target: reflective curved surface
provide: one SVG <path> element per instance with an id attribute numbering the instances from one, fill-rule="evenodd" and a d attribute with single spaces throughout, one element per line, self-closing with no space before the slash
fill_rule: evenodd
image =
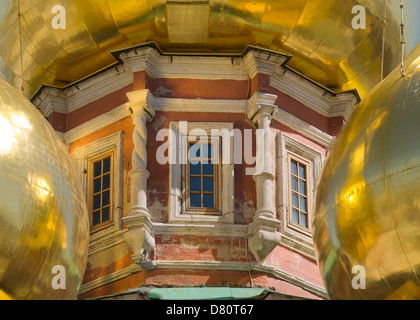
<path id="1" fill-rule="evenodd" d="M 198 1 L 156 0 L 2 0 L 0 14 L 0 76 L 17 88 L 21 87 L 20 78 L 23 74 L 24 95 L 29 98 L 41 85 L 66 86 L 116 62 L 110 51 L 154 41 L 166 52 L 229 53 L 240 53 L 250 44 L 293 55 L 289 65 L 306 76 L 335 91 L 358 89 L 361 98 L 381 80 L 382 67 L 386 76 L 400 63 L 400 0 L 208 0 Z M 420 2 L 416 0 L 405 0 L 405 22 L 407 30 L 407 45 L 410 50 L 420 41 Z M 363 5 L 366 9 L 366 29 L 353 29 L 352 22 L 356 16 L 351 9 L 356 5 Z M 18 3 L 20 4 L 22 33 L 23 63 L 23 72 L 21 68 L 19 32 Z M 62 11 L 52 11 L 57 4 L 65 9 L 65 19 L 60 20 Z M 384 37 L 384 18 L 386 14 L 387 24 Z"/>
<path id="2" fill-rule="evenodd" d="M 85 268 L 89 235 L 88 215 L 83 192 L 71 160 L 62 143 L 54 131 L 39 112 L 16 90 L 4 81 L 0 79 L 0 255 L 0 299 L 75 299 L 82 280 Z M 65 286 L 60 289 L 54 288 L 55 284 Z M 59 271 L 52 269 L 57 265 L 62 267 Z"/>
<path id="3" fill-rule="evenodd" d="M 407 60 L 406 76 L 402 78 L 398 68 L 368 95 L 356 109 L 342 131 L 327 159 L 317 190 L 313 233 L 320 267 L 328 293 L 334 299 L 420 299 L 420 140 L 420 43 Z"/>

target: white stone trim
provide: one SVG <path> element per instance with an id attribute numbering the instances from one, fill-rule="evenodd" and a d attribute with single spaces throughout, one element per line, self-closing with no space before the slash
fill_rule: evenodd
<path id="1" fill-rule="evenodd" d="M 343 116 L 346 121 L 353 111 L 357 103 L 357 99 L 354 93 L 350 92 L 340 93 L 334 96 L 325 89 L 322 88 L 294 73 L 283 70 L 284 71 L 275 72 L 270 78 L 270 86 L 287 95 L 309 108 L 326 117 L 330 117 Z"/>
<path id="2" fill-rule="evenodd" d="M 206 224 L 184 223 L 154 223 L 154 231 L 156 235 L 166 235 L 189 236 L 195 236 L 218 237 L 225 237 L 227 236 L 233 238 L 246 238 L 248 230 L 248 225 L 239 225 L 233 224 L 219 225 L 215 228 L 214 224 Z"/>
<path id="3" fill-rule="evenodd" d="M 120 65 L 108 70 L 75 85 L 73 85 L 65 89 L 67 100 L 67 113 L 70 113 L 86 105 L 123 88 L 133 83 L 133 74 L 127 66 Z"/>
<path id="4" fill-rule="evenodd" d="M 109 284 L 116 281 L 120 280 L 140 271 L 141 271 L 141 269 L 138 265 L 134 264 L 104 276 L 89 282 L 82 285 L 78 294 L 80 295 Z"/>
<path id="5" fill-rule="evenodd" d="M 68 114 L 73 111 L 133 83 L 133 72 L 146 71 L 151 77 L 173 79 L 234 80 L 248 80 L 254 78 L 258 73 L 270 75 L 270 86 L 286 94 L 322 115 L 327 117 L 344 116 L 346 120 L 353 111 L 358 101 L 355 93 L 351 92 L 339 93 L 335 95 L 295 72 L 289 71 L 284 66 L 289 57 L 279 53 L 253 48 L 249 49 L 244 56 L 230 56 L 161 55 L 156 49 L 149 47 L 143 47 L 121 52 L 120 57 L 122 63 L 63 89 L 48 87 L 43 88 L 32 100 L 33 104 L 38 107 L 48 116 L 54 111 Z"/>
<path id="6" fill-rule="evenodd" d="M 169 221 L 172 223 L 202 223 L 206 224 L 213 223 L 215 228 L 220 224 L 234 224 L 233 204 L 234 198 L 233 173 L 234 175 L 233 166 L 234 157 L 233 155 L 234 147 L 232 134 L 233 134 L 233 123 L 205 122 L 171 122 L 169 130 L 169 157 L 174 164 L 170 164 L 169 181 L 170 192 L 169 211 Z M 177 141 L 182 141 L 184 137 L 188 136 L 190 131 L 195 129 L 201 129 L 210 137 L 213 130 L 219 130 L 219 135 L 222 139 L 222 184 L 221 182 L 222 189 L 220 193 L 222 197 L 221 210 L 221 215 L 209 215 L 182 213 L 182 206 L 180 198 L 182 195 L 182 165 L 179 160 L 179 152 L 186 152 L 185 147 L 181 146 L 179 151 L 176 150 Z"/>
<path id="7" fill-rule="evenodd" d="M 309 232 L 303 233 L 289 225 L 289 181 L 288 152 L 292 152 L 300 156 L 308 161 L 310 166 L 309 170 L 310 176 L 310 202 L 308 206 L 310 209 L 308 220 L 310 224 L 312 219 L 314 195 L 317 182 L 323 165 L 324 157 L 322 153 L 298 141 L 283 133 L 278 133 L 276 141 L 277 157 L 276 161 L 277 173 L 276 171 L 277 181 L 277 209 L 279 213 L 280 220 L 282 221 L 280 229 L 282 234 L 281 241 L 282 245 L 315 260 L 315 254 L 312 237 Z"/>
<path id="8" fill-rule="evenodd" d="M 250 79 L 254 78 L 258 73 L 266 74 L 271 75 L 279 69 L 286 62 L 287 58 L 286 56 L 279 53 L 265 51 L 261 50 L 251 49 L 242 59 L 242 66 L 249 76 Z"/>
<path id="9" fill-rule="evenodd" d="M 107 227 L 91 234 L 89 246 L 89 250 L 92 250 L 92 247 L 98 246 L 97 242 L 100 238 L 103 241 L 109 241 L 108 237 L 112 237 L 111 233 L 122 229 L 123 197 L 123 154 L 124 150 L 123 146 L 124 134 L 122 130 L 106 137 L 88 144 L 75 150 L 72 155 L 75 166 L 84 190 L 85 198 L 87 197 L 87 176 L 86 171 L 88 167 L 88 159 L 95 156 L 113 149 L 115 149 L 114 170 L 114 175 L 113 198 L 112 202 L 114 207 L 112 215 L 113 219 L 109 227 Z"/>
<path id="10" fill-rule="evenodd" d="M 48 118 L 51 114 L 51 113 L 55 112 L 67 114 L 66 101 L 67 97 L 64 91 L 60 89 L 52 87 L 45 87 L 35 100 L 32 101 L 34 105 L 38 108 L 42 110 L 44 116 Z"/>
<path id="11" fill-rule="evenodd" d="M 158 78 L 178 79 L 179 78 L 189 79 L 216 80 L 248 80 L 248 75 L 241 65 L 241 58 L 237 57 L 233 58 L 220 56 L 195 56 L 187 55 L 183 56 L 179 55 L 160 55 L 157 50 L 149 47 L 144 48 L 140 48 L 121 53 L 120 57 L 122 61 L 129 66 L 132 72 L 146 71 L 151 77 Z"/>
<path id="12" fill-rule="evenodd" d="M 322 298 L 329 299 L 329 297 L 325 289 L 309 282 L 301 278 L 271 266 L 262 265 L 254 263 L 242 262 L 200 261 L 171 261 L 160 260 L 149 263 L 149 270 L 165 270 L 212 270 L 240 272 L 258 272 L 263 273 L 301 288 L 306 291 Z M 82 285 L 79 294 L 83 294 L 116 281 L 120 280 L 133 274 L 142 271 L 142 268 L 135 264 L 110 274 Z"/>
<path id="13" fill-rule="evenodd" d="M 283 124 L 305 137 L 313 141 L 326 148 L 330 148 L 336 138 L 330 135 L 315 127 L 300 119 L 281 109 L 277 108 L 273 116 L 273 120 L 277 121 Z"/>
<path id="14" fill-rule="evenodd" d="M 155 111 L 176 112 L 189 112 L 222 113 L 244 113 L 247 105 L 247 100 L 222 100 L 200 99 L 189 99 L 167 98 L 155 98 L 154 101 Z"/>
<path id="15" fill-rule="evenodd" d="M 64 133 L 64 141 L 66 144 L 70 144 L 113 123 L 123 119 L 129 117 L 125 104 L 94 118 Z"/>
<path id="16" fill-rule="evenodd" d="M 112 232 L 109 233 L 100 238 L 91 241 L 89 245 L 88 256 L 98 253 L 102 251 L 120 244 L 125 243 L 123 236 L 127 229 L 122 229 L 124 230 L 119 230 Z"/>

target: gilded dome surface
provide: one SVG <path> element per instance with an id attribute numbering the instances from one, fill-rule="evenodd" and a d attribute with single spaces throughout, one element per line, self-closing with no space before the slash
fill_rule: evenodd
<path id="1" fill-rule="evenodd" d="M 12 299 L 75 299 L 82 280 L 85 268 L 89 235 L 89 226 L 86 203 L 79 178 L 76 174 L 71 160 L 58 136 L 38 110 L 19 92 L 4 81 L 0 79 L 0 241 L 0 298 L 8 297 Z"/>
<path id="2" fill-rule="evenodd" d="M 420 127 L 418 123 L 420 116 L 420 43 L 406 61 L 406 76 L 402 77 L 398 68 L 359 104 L 337 139 L 325 164 L 317 189 L 313 233 L 321 271 L 328 292 L 333 299 L 420 299 L 420 165 Z"/>
<path id="3" fill-rule="evenodd" d="M 166 0 L 3 0 L 0 13 L 0 76 L 17 88 L 21 87 L 20 78 L 23 73 L 25 93 L 27 97 L 32 96 L 41 85 L 65 86 L 115 63 L 111 51 L 139 45 L 153 41 L 165 52 L 216 53 L 241 53 L 249 44 L 293 55 L 289 65 L 306 76 L 333 90 L 340 91 L 357 89 L 362 97 L 381 81 L 382 65 L 384 75 L 388 74 L 400 63 L 400 0 L 266 0 L 258 1 L 226 0 L 192 1 Z M 420 2 L 416 0 L 405 0 L 405 18 L 408 52 L 420 41 Z M 366 10 L 366 29 L 354 29 L 352 23 L 356 15 L 352 10 L 355 5 L 363 6 Z M 22 46 L 23 68 L 20 63 L 20 50 Z M 19 7 L 22 19 L 17 16 Z M 57 19 L 62 12 L 62 20 Z M 57 21 L 62 28 L 57 28 Z"/>

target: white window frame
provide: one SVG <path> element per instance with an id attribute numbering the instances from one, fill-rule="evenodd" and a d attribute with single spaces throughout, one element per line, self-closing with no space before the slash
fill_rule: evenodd
<path id="1" fill-rule="evenodd" d="M 87 200 L 88 192 L 88 182 L 87 180 L 89 176 L 87 171 L 89 164 L 89 159 L 105 153 L 114 149 L 113 187 L 112 202 L 112 221 L 103 228 L 96 230 L 95 229 L 91 230 L 90 243 L 91 243 L 99 239 L 116 231 L 122 230 L 123 198 L 123 143 L 124 135 L 122 131 L 120 131 L 88 144 L 75 150 L 72 155 L 73 160 L 81 182 L 83 187 L 85 197 Z"/>
<path id="2" fill-rule="evenodd" d="M 170 122 L 169 147 L 170 170 L 170 180 L 169 223 L 177 223 L 233 224 L 234 220 L 233 207 L 234 203 L 233 162 L 233 123 L 205 122 L 190 122 L 183 121 L 179 122 Z M 221 197 L 220 214 L 216 215 L 208 215 L 189 212 L 183 212 L 183 199 L 185 199 L 185 195 L 182 190 L 183 168 L 187 162 L 187 138 L 195 135 L 200 136 L 207 135 L 208 137 L 221 138 L 222 159 L 221 168 L 221 190 L 219 190 Z"/>
<path id="3" fill-rule="evenodd" d="M 313 241 L 311 231 L 311 226 L 313 218 L 313 203 L 316 185 L 318 179 L 320 175 L 324 158 L 323 154 L 319 151 L 312 148 L 282 132 L 277 135 L 277 183 L 276 187 L 277 191 L 277 209 L 281 223 L 280 231 L 282 234 L 282 245 L 283 245 L 312 259 L 315 259 L 315 254 L 313 246 Z M 309 175 L 308 194 L 309 201 L 308 206 L 309 210 L 308 215 L 308 223 L 309 229 L 307 230 L 292 223 L 289 218 L 290 216 L 290 185 L 289 158 L 289 154 L 298 156 L 306 161 L 308 165 L 307 171 Z"/>

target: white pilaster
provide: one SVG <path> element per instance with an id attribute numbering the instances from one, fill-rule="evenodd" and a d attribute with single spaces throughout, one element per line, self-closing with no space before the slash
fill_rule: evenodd
<path id="1" fill-rule="evenodd" d="M 248 105 L 247 112 L 248 119 L 256 126 L 257 130 L 256 153 L 256 171 L 253 176 L 256 186 L 257 206 L 253 221 L 249 227 L 248 237 L 251 250 L 258 261 L 263 261 L 280 242 L 280 233 L 276 232 L 281 222 L 276 218 L 273 191 L 273 185 L 274 175 L 272 167 L 272 157 L 271 150 L 272 138 L 270 126 L 271 120 L 277 108 L 274 104 L 277 96 L 256 92 L 250 100 Z"/>
<path id="2" fill-rule="evenodd" d="M 155 243 L 153 233 L 153 226 L 147 206 L 147 180 L 149 176 L 147 169 L 147 151 L 146 147 L 147 141 L 147 122 L 151 121 L 155 114 L 153 106 L 153 96 L 148 89 L 127 93 L 129 101 L 126 105 L 127 109 L 133 120 L 135 128 L 133 136 L 134 149 L 132 155 L 132 170 L 130 171 L 131 183 L 131 206 L 128 216 L 122 219 L 129 230 L 124 235 L 124 239 L 133 251 L 133 260 L 137 263 L 145 262 L 154 248 Z"/>

